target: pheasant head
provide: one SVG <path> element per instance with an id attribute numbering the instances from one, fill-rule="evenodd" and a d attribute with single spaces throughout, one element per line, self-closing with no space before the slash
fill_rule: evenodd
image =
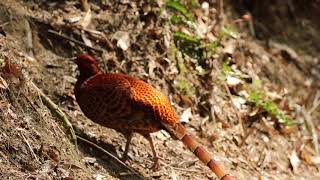
<path id="1" fill-rule="evenodd" d="M 83 54 L 79 56 L 75 59 L 75 62 L 78 66 L 78 68 L 80 72 L 79 80 L 85 80 L 101 72 L 98 65 L 95 59 L 87 54 Z"/>

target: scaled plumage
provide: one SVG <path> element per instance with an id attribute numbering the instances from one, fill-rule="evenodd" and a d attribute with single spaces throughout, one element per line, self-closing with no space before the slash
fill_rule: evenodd
<path id="1" fill-rule="evenodd" d="M 221 168 L 199 144 L 190 135 L 186 134 L 184 126 L 179 121 L 175 112 L 168 99 L 159 91 L 145 82 L 124 74 L 101 73 L 95 59 L 88 55 L 84 54 L 79 56 L 76 60 L 80 73 L 74 90 L 77 101 L 81 109 L 86 116 L 93 121 L 103 126 L 114 129 L 124 134 L 127 139 L 126 148 L 124 154 L 124 159 L 126 158 L 133 133 L 138 133 L 144 136 L 150 143 L 154 157 L 154 168 L 159 168 L 158 159 L 152 140 L 150 133 L 164 129 L 168 131 L 173 138 L 181 140 L 203 162 L 223 180 L 229 180 L 234 179 L 230 176 L 225 174 Z"/>

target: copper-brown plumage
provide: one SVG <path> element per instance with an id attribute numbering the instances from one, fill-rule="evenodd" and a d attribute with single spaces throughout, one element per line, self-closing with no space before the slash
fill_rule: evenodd
<path id="1" fill-rule="evenodd" d="M 84 54 L 79 56 L 76 60 L 80 73 L 74 90 L 77 101 L 81 109 L 86 116 L 93 121 L 103 126 L 114 129 L 123 134 L 127 139 L 126 148 L 123 156 L 124 160 L 127 156 L 130 143 L 133 133 L 138 133 L 144 136 L 150 143 L 154 159 L 154 168 L 159 168 L 158 157 L 154 147 L 150 133 L 164 129 L 168 131 L 173 138 L 181 140 L 184 144 L 222 180 L 232 180 L 233 178 L 229 175 L 225 174 L 224 170 L 212 159 L 210 155 L 192 136 L 187 134 L 184 127 L 180 122 L 175 112 L 168 99 L 162 93 L 143 81 L 137 79 L 127 75 L 121 74 L 101 73 L 95 59 L 88 55 Z"/>

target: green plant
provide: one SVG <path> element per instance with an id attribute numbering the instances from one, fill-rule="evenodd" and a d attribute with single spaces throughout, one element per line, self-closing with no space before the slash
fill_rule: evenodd
<path id="1" fill-rule="evenodd" d="M 187 2 L 189 3 L 187 4 L 194 8 L 199 8 L 200 6 L 200 2 L 199 4 L 198 0 L 188 0 Z"/>
<path id="2" fill-rule="evenodd" d="M 180 3 L 179 1 L 173 0 L 168 0 L 166 3 L 166 7 L 170 9 L 174 10 L 180 13 L 189 21 L 193 21 L 193 15 L 189 12 L 187 8 Z"/>
<path id="3" fill-rule="evenodd" d="M 271 101 L 266 98 L 267 97 L 265 92 L 263 89 L 261 80 L 253 79 L 251 85 L 246 87 L 247 90 L 248 88 L 249 94 L 249 98 L 248 96 L 247 101 L 251 102 L 255 106 L 261 109 L 277 119 L 279 123 L 283 124 L 287 126 L 290 126 L 295 124 L 295 122 L 284 113 L 275 103 Z M 231 76 L 235 76 L 239 78 L 242 78 L 246 76 L 242 73 L 233 71 L 230 66 L 230 60 L 225 60 L 222 66 L 222 72 L 219 78 L 224 81 L 226 80 L 226 76 L 230 75 Z"/>
<path id="4" fill-rule="evenodd" d="M 184 23 L 183 19 L 179 16 L 176 15 L 172 15 L 170 19 L 171 22 L 175 24 L 183 24 Z"/>
<path id="5" fill-rule="evenodd" d="M 240 35 L 237 31 L 235 27 L 229 24 L 226 25 L 221 28 L 220 39 L 231 38 L 229 37 L 234 38 L 236 39 L 240 37 Z"/>
<path id="6" fill-rule="evenodd" d="M 261 81 L 257 80 L 253 80 L 252 87 L 250 90 L 249 94 L 248 101 L 252 103 L 257 107 L 261 108 L 262 109 L 270 115 L 274 117 L 278 120 L 278 122 L 283 124 L 287 126 L 291 126 L 295 124 L 294 120 L 293 120 L 286 115 L 285 114 L 275 103 L 265 98 L 266 97 L 266 93 L 261 89 L 262 85 Z"/>
<path id="7" fill-rule="evenodd" d="M 225 60 L 222 66 L 222 73 L 225 75 L 231 74 L 232 70 L 230 66 L 230 60 Z"/>
<path id="8" fill-rule="evenodd" d="M 194 88 L 190 83 L 184 76 L 180 74 L 180 75 L 177 76 L 175 85 L 178 90 L 179 90 L 181 94 L 189 96 L 195 92 Z"/>
<path id="9" fill-rule="evenodd" d="M 174 37 L 175 43 L 179 50 L 184 54 L 186 54 L 191 57 L 198 60 L 201 60 L 203 56 L 203 53 L 201 48 L 199 48 L 201 41 L 201 39 L 196 36 L 191 36 L 179 31 L 179 32 L 174 33 Z"/>
<path id="10" fill-rule="evenodd" d="M 219 79 L 223 81 L 226 81 L 228 75 L 229 76 L 236 76 L 235 72 L 231 69 L 230 64 L 230 59 L 226 59 L 223 63 L 222 66 L 222 70 L 220 76 L 219 74 Z"/>
<path id="11" fill-rule="evenodd" d="M 196 65 L 195 69 L 198 75 L 203 76 L 207 74 L 208 74 L 209 71 L 206 70 L 201 66 L 197 64 Z"/>
<path id="12" fill-rule="evenodd" d="M 183 26 L 191 33 L 187 34 L 180 31 L 176 31 L 173 36 L 174 36 L 174 41 L 176 46 L 178 50 L 182 52 L 183 54 L 188 56 L 199 61 L 203 60 L 205 57 L 209 57 L 213 54 L 220 43 L 216 42 L 207 42 L 195 34 L 194 36 L 197 26 L 194 21 L 193 14 L 189 12 L 187 7 L 180 2 L 176 0 L 167 0 L 164 6 L 168 9 L 173 10 L 174 14 L 170 18 L 170 22 Z M 193 8 L 198 8 L 201 6 L 197 0 L 188 0 L 185 4 L 192 9 Z M 197 72 L 204 73 L 199 67 Z"/>
<path id="13" fill-rule="evenodd" d="M 179 31 L 174 33 L 174 38 L 178 40 L 181 40 L 191 43 L 198 45 L 200 44 L 201 40 L 202 39 L 196 36 L 186 35 L 188 34 Z"/>

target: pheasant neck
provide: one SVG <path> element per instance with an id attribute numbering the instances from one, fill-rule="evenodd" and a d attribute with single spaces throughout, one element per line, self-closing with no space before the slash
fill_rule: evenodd
<path id="1" fill-rule="evenodd" d="M 93 76 L 95 76 L 95 75 L 100 73 L 100 71 L 98 67 L 96 66 L 95 66 L 91 68 L 81 69 L 80 67 L 80 75 L 79 75 L 77 83 L 82 84 L 82 82 L 83 82 Z"/>

